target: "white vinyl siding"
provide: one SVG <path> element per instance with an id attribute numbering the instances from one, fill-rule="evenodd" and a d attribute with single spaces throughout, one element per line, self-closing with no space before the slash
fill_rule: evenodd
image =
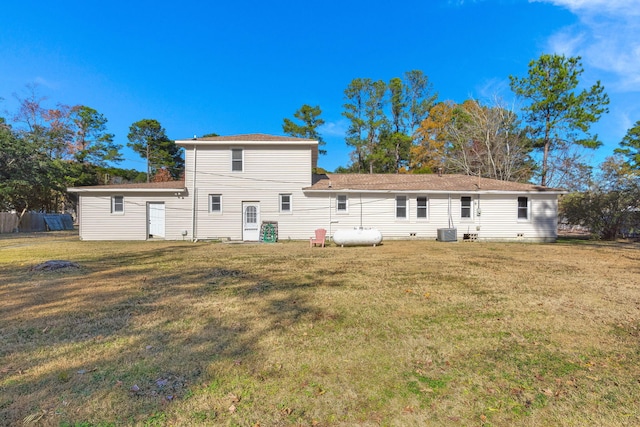
<path id="1" fill-rule="evenodd" d="M 403 196 L 396 196 L 396 208 L 395 210 L 397 219 L 406 219 L 407 217 L 408 206 L 407 200 L 407 196 L 401 195 Z"/>
<path id="2" fill-rule="evenodd" d="M 111 199 L 111 213 L 114 214 L 124 214 L 124 197 L 122 196 L 112 196 Z"/>
<path id="3" fill-rule="evenodd" d="M 528 220 L 518 220 L 517 215 L 517 198 L 523 196 L 503 194 L 482 194 L 481 199 L 481 216 L 477 217 L 473 226 L 469 229 L 467 224 L 469 220 L 465 220 L 453 225 L 459 227 L 458 235 L 463 232 L 478 233 L 479 239 L 498 240 L 513 240 L 519 238 L 529 241 L 554 240 L 557 235 L 557 195 L 536 194 L 527 196 L 528 208 Z M 433 195 L 430 199 L 430 224 L 433 224 L 436 213 L 436 208 L 433 204 L 434 200 Z M 446 221 L 446 219 L 439 219 L 438 221 Z"/>
<path id="4" fill-rule="evenodd" d="M 125 211 L 117 215 L 110 215 L 110 205 L 112 196 L 108 194 L 90 193 L 81 194 L 79 201 L 81 214 L 78 220 L 80 231 L 80 239 L 85 240 L 146 240 L 148 236 L 148 203 L 165 203 L 165 240 L 181 240 L 185 238 L 191 238 L 191 215 L 190 204 L 192 199 L 174 194 L 175 192 L 159 194 L 140 191 L 135 193 L 127 193 L 123 198 L 126 203 Z M 187 234 L 183 235 L 186 230 Z"/>
<path id="5" fill-rule="evenodd" d="M 330 237 L 338 228 L 371 227 L 379 229 L 385 240 L 408 239 L 414 232 L 417 239 L 435 239 L 439 228 L 449 228 L 449 222 L 453 220 L 451 226 L 458 229 L 458 235 L 469 232 L 478 234 L 479 239 L 541 241 L 552 240 L 556 237 L 557 221 L 557 195 L 527 194 L 529 221 L 518 221 L 516 210 L 518 194 L 481 194 L 482 214 L 469 229 L 469 221 L 462 221 L 456 214 L 460 209 L 460 195 L 430 194 L 428 198 L 428 221 L 422 220 L 409 210 L 408 220 L 398 221 L 393 213 L 396 203 L 396 194 L 366 193 L 347 193 L 348 212 L 336 216 L 336 193 L 302 192 L 309 183 L 301 183 L 298 190 L 288 187 L 296 204 L 293 214 L 279 213 L 279 194 L 289 194 L 284 183 L 269 193 L 259 185 L 238 191 L 239 182 L 216 179 L 210 174 L 204 172 L 195 179 L 202 185 L 196 192 L 199 196 L 195 204 L 196 238 L 228 238 L 239 241 L 242 237 L 242 201 L 260 201 L 261 221 L 278 222 L 278 239 L 308 240 L 316 228 L 326 228 Z M 166 209 L 166 240 L 192 239 L 192 200 L 190 191 L 182 195 L 145 193 L 125 194 L 126 206 L 124 215 L 110 215 L 110 194 L 80 194 L 80 237 L 84 240 L 143 240 L 147 239 L 146 202 L 164 202 Z M 209 194 L 223 194 L 223 212 L 213 220 L 208 214 Z M 276 182 L 281 180 L 275 174 L 267 178 Z M 451 219 L 449 211 L 454 213 Z"/>
<path id="6" fill-rule="evenodd" d="M 243 220 L 242 202 L 260 202 L 260 222 L 278 222 L 278 239 L 307 239 L 320 221 L 315 215 L 322 212 L 328 215 L 328 206 L 309 208 L 302 189 L 312 185 L 312 154 L 309 146 L 298 146 L 284 147 L 277 144 L 256 146 L 248 145 L 243 147 L 243 173 L 231 172 L 229 163 L 231 149 L 236 148 L 232 144 L 220 146 L 198 146 L 196 156 L 193 150 L 186 150 L 186 183 L 189 188 L 189 194 L 196 194 L 195 213 L 195 238 L 202 239 L 242 240 Z M 208 194 L 222 194 L 222 213 L 212 221 L 209 215 Z M 280 195 L 290 195 L 291 212 L 281 212 L 281 202 Z M 196 190 L 192 189 L 194 179 L 193 172 L 193 158 L 197 160 Z M 193 206 L 185 203 L 190 218 Z M 191 218 L 188 224 L 193 224 Z"/>

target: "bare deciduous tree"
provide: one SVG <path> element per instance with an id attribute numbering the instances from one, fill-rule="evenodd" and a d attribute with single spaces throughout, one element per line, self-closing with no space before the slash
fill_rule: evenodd
<path id="1" fill-rule="evenodd" d="M 486 106 L 475 100 L 468 100 L 455 108 L 451 120 L 446 128 L 447 139 L 445 167 L 450 171 L 508 181 L 527 181 L 533 174 L 533 163 L 530 157 L 531 148 L 525 135 L 519 124 L 516 113 L 502 104 L 499 100 L 495 99 L 492 106 Z"/>

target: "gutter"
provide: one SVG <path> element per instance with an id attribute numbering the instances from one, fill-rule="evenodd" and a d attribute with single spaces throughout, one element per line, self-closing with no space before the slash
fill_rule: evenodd
<path id="1" fill-rule="evenodd" d="M 336 189 L 335 187 L 328 189 L 316 189 L 304 188 L 301 190 L 305 193 L 324 194 L 344 193 L 357 194 L 367 193 L 382 194 L 413 194 L 420 193 L 443 194 L 447 195 L 450 194 L 539 194 L 562 195 L 568 193 L 565 191 L 551 191 L 529 190 L 480 190 L 476 189 L 462 190 L 441 190 L 423 189 L 401 190 L 381 190 L 345 189 Z"/>
<path id="2" fill-rule="evenodd" d="M 67 189 L 68 192 L 73 193 L 118 193 L 116 194 L 125 193 L 140 193 L 142 192 L 147 193 L 182 193 L 186 191 L 186 188 L 182 187 L 170 188 L 143 188 L 139 187 L 133 188 L 125 188 L 111 187 L 111 186 L 103 188 L 93 186 L 84 188 L 82 187 L 71 187 Z"/>

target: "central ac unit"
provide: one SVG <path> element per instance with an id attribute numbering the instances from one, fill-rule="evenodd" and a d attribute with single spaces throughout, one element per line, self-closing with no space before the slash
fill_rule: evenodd
<path id="1" fill-rule="evenodd" d="M 453 242 L 457 241 L 457 229 L 455 228 L 440 228 L 438 229 L 437 230 L 437 239 L 438 241 L 447 242 Z"/>

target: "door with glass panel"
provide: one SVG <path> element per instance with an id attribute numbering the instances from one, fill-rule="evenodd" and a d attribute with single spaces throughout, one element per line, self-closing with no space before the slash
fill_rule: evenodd
<path id="1" fill-rule="evenodd" d="M 258 202 L 243 202 L 243 241 L 259 241 L 260 225 L 260 206 Z"/>

